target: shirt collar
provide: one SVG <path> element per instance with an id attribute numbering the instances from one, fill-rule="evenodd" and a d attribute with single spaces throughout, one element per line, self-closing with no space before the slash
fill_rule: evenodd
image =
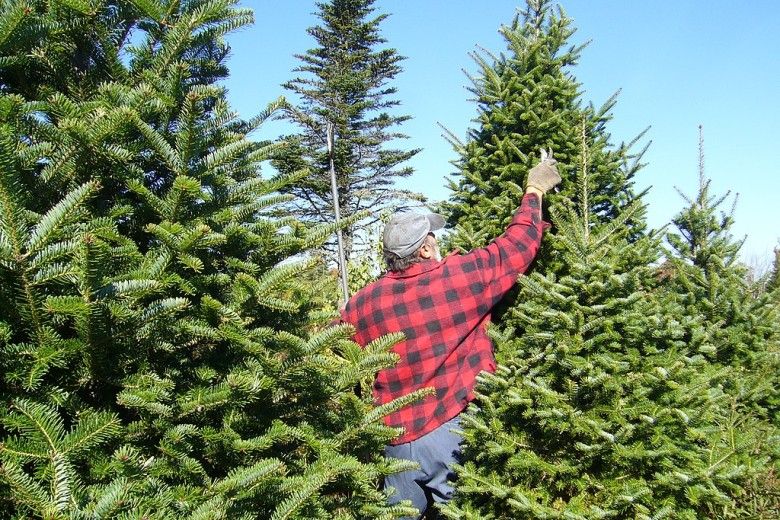
<path id="1" fill-rule="evenodd" d="M 395 279 L 413 277 L 433 270 L 438 268 L 446 262 L 451 256 L 458 256 L 462 254 L 461 248 L 456 248 L 440 261 L 431 258 L 417 263 L 402 271 L 396 272 L 389 271 L 386 276 Z"/>
<path id="2" fill-rule="evenodd" d="M 413 277 L 433 270 L 439 267 L 444 262 L 433 259 L 428 259 L 412 265 L 403 271 L 388 272 L 386 276 L 394 279 Z"/>

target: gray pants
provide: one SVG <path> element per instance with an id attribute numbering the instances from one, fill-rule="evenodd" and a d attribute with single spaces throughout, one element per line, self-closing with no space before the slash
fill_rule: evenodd
<path id="1" fill-rule="evenodd" d="M 460 435 L 450 430 L 459 429 L 459 417 L 457 416 L 429 433 L 413 441 L 398 445 L 390 445 L 385 447 L 385 456 L 416 461 L 421 468 L 388 476 L 385 480 L 385 488 L 395 488 L 395 493 L 389 497 L 389 502 L 393 504 L 405 499 L 411 500 L 413 505 L 423 514 L 432 502 L 441 503 L 447 502 L 452 496 L 454 489 L 449 483 L 454 477 L 452 465 L 457 462 L 460 452 L 459 443 L 463 440 Z"/>

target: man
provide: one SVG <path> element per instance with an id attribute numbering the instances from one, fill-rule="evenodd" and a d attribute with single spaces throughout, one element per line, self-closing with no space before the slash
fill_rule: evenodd
<path id="1" fill-rule="evenodd" d="M 454 491 L 449 482 L 459 449 L 460 436 L 452 430 L 458 427 L 458 417 L 472 398 L 477 375 L 483 370 L 493 372 L 495 367 L 492 345 L 485 331 L 492 307 L 503 297 L 533 260 L 540 246 L 544 224 L 541 217 L 542 196 L 561 181 L 553 159 L 543 149 L 540 163 L 530 170 L 522 203 L 505 233 L 488 246 L 463 255 L 453 255 L 441 260 L 434 232 L 444 226 L 443 217 L 433 214 L 397 213 L 391 219 L 383 233 L 384 256 L 390 272 L 354 295 L 342 311 L 342 320 L 356 326 L 355 340 L 362 346 L 387 333 L 403 331 L 406 338 L 392 349 L 401 357 L 396 366 L 379 372 L 374 385 L 374 398 L 380 405 L 419 389 L 433 387 L 435 394 L 387 416 L 385 423 L 405 430 L 385 451 L 386 456 L 417 461 L 421 468 L 387 477 L 385 486 L 396 490 L 390 499 L 392 503 L 408 498 L 423 513 L 431 502 L 447 502 Z"/>

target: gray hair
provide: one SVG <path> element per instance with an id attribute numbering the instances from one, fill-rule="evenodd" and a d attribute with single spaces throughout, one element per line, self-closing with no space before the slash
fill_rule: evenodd
<path id="1" fill-rule="evenodd" d="M 420 251 L 425 244 L 438 250 L 433 233 L 429 233 L 424 240 L 423 245 L 412 254 L 405 257 L 401 257 L 397 254 L 388 250 L 383 251 L 383 258 L 390 272 L 398 272 L 403 271 L 414 265 L 423 261 L 424 260 L 420 255 Z M 433 241 L 431 244 L 431 238 Z"/>
<path id="2" fill-rule="evenodd" d="M 411 255 L 402 258 L 395 253 L 388 251 L 384 251 L 383 254 L 384 261 L 390 272 L 398 272 L 403 271 L 415 264 L 419 263 L 423 260 L 418 254 L 419 250 Z"/>

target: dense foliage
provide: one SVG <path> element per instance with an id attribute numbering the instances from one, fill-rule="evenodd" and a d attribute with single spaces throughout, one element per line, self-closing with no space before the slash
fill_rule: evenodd
<path id="1" fill-rule="evenodd" d="M 258 165 L 275 151 L 275 144 L 251 141 L 248 136 L 276 107 L 246 122 L 233 114 L 217 81 L 226 75 L 224 34 L 251 21 L 251 13 L 228 2 L 73 3 L 4 4 L 1 17 L 4 40 L 0 102 L 0 347 L 4 361 L 0 377 L 2 393 L 0 516 L 11 518 L 349 518 L 394 518 L 409 510 L 388 506 L 378 486 L 381 476 L 404 466 L 384 461 L 380 448 L 397 433 L 380 423 L 383 412 L 355 394 L 355 385 L 395 359 L 388 351 L 395 338 L 389 336 L 362 350 L 350 341 L 347 327 L 334 327 L 310 336 L 313 290 L 298 279 L 312 263 L 295 255 L 324 242 L 334 227 L 306 227 L 277 209 L 291 198 L 277 193 L 302 175 L 262 178 Z"/>
<path id="2" fill-rule="evenodd" d="M 596 226 L 617 217 L 637 196 L 633 187 L 633 178 L 643 165 L 640 161 L 644 151 L 632 152 L 630 147 L 641 139 L 641 134 L 630 143 L 612 147 L 606 128 L 617 96 L 611 98 L 598 109 L 583 103 L 581 86 L 569 71 L 577 62 L 583 47 L 570 45 L 568 41 L 574 31 L 571 20 L 562 12 L 554 13 L 549 1 L 530 1 L 526 10 L 518 14 L 511 24 L 500 29 L 508 49 L 499 55 L 477 54 L 472 55 L 478 66 L 479 75 L 472 78 L 471 91 L 476 102 L 477 115 L 464 143 L 450 133 L 450 139 L 458 155 L 458 170 L 450 184 L 451 196 L 444 204 L 450 226 L 457 226 L 450 246 L 466 249 L 482 246 L 503 231 L 517 208 L 527 172 L 537 162 L 540 148 L 552 149 L 563 179 L 559 194 L 551 193 L 548 198 L 552 204 L 565 198 L 586 204 L 591 214 L 591 225 Z M 578 160 L 584 152 L 582 144 L 587 144 L 591 183 L 587 201 L 579 201 L 576 186 Z M 641 208 L 629 222 L 633 235 L 641 231 L 643 210 Z M 553 261 L 544 250 L 540 258 L 543 265 Z"/>
<path id="3" fill-rule="evenodd" d="M 419 397 L 413 394 L 379 408 L 371 405 L 368 388 L 376 371 L 395 362 L 392 335 L 360 349 L 347 326 L 327 326 L 335 314 L 335 279 L 315 254 L 333 235 L 326 183 L 325 121 L 334 122 L 336 170 L 348 229 L 354 230 L 366 207 L 376 212 L 400 194 L 392 182 L 411 173 L 401 164 L 417 152 L 389 149 L 405 116 L 390 115 L 397 103 L 390 82 L 400 70 L 401 56 L 384 45 L 372 0 L 334 0 L 317 4 L 322 25 L 309 30 L 319 46 L 298 57 L 303 63 L 286 87 L 301 98 L 298 108 L 278 99 L 250 120 L 232 111 L 220 82 L 228 74 L 225 35 L 252 22 L 252 14 L 232 0 L 9 0 L 0 6 L 0 402 L 0 518 L 392 519 L 415 513 L 407 505 L 387 506 L 382 477 L 411 465 L 382 457 L 382 447 L 398 432 L 383 425 L 381 416 Z M 615 97 L 598 109 L 582 103 L 582 89 L 571 72 L 583 48 L 569 45 L 573 23 L 547 0 L 528 0 L 527 9 L 503 30 L 506 54 L 475 56 L 481 71 L 472 84 L 479 114 L 465 144 L 452 137 L 461 167 L 444 210 L 455 229 L 448 239 L 450 247 L 480 247 L 501 232 L 519 203 L 524 179 L 540 148 L 552 147 L 564 180 L 560 192 L 545 197 L 545 215 L 553 224 L 532 271 L 504 303 L 491 330 L 500 366 L 495 374 L 482 374 L 475 401 L 463 419 L 465 444 L 456 497 L 442 512 L 449 518 L 777 518 L 780 502 L 778 413 L 780 380 L 779 257 L 763 284 L 752 284 L 738 257 L 740 244 L 731 235 L 732 213 L 720 211 L 726 197 L 713 197 L 701 161 L 699 193 L 686 201 L 667 236 L 646 229 L 644 199 L 632 187 L 644 150 L 612 144 L 606 128 Z M 252 139 L 252 132 L 281 111 L 301 126 L 301 134 L 276 143 Z M 351 259 L 362 267 L 352 284 L 363 284 L 378 274 L 379 250 L 372 247 Z M 280 174 L 260 171 L 272 159 Z"/>

